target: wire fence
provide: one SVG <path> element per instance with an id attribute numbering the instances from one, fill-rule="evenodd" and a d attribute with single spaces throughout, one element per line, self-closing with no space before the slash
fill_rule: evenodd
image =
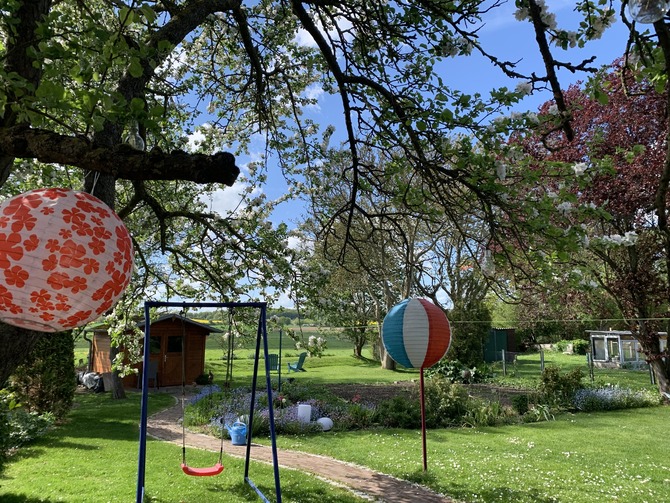
<path id="1" fill-rule="evenodd" d="M 581 365 L 572 364 L 570 368 L 581 368 L 592 383 L 598 378 L 608 379 L 621 370 L 630 370 L 648 373 L 649 383 L 655 386 L 656 382 L 654 374 L 650 366 L 642 360 L 622 365 L 617 361 L 613 362 L 603 362 L 595 361 L 592 355 L 588 352 L 584 355 L 569 355 L 553 350 L 541 348 L 536 352 L 520 352 L 508 351 L 503 349 L 496 352 L 496 357 L 493 364 L 500 367 L 503 376 L 534 375 L 541 374 L 548 365 L 560 365 L 565 358 L 570 358 L 573 363 L 576 356 L 580 357 Z"/>

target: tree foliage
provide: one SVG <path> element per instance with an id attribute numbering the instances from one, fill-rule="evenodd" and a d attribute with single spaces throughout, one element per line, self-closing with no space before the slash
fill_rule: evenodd
<path id="1" fill-rule="evenodd" d="M 565 94 L 566 103 L 573 112 L 572 126 L 577 138 L 570 142 L 560 133 L 553 131 L 538 132 L 521 140 L 523 147 L 540 169 L 552 163 L 573 171 L 569 179 L 563 178 L 547 188 L 555 191 L 556 222 L 560 221 L 564 228 L 577 228 L 581 243 L 580 249 L 569 256 L 556 261 L 554 272 L 565 271 L 565 279 L 575 287 L 597 286 L 609 294 L 641 343 L 646 358 L 653 366 L 662 390 L 667 388 L 670 368 L 667 364 L 667 351 L 660 351 L 658 320 L 668 317 L 670 302 L 670 278 L 667 265 L 670 260 L 666 243 L 667 229 L 663 221 L 670 199 L 663 188 L 667 142 L 667 92 L 659 93 L 643 74 L 632 72 L 620 62 L 602 76 L 600 92 L 596 93 L 574 85 Z M 552 103 L 546 103 L 541 109 L 541 114 L 550 115 Z"/>

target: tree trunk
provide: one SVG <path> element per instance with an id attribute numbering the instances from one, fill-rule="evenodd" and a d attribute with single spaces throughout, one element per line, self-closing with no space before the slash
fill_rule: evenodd
<path id="1" fill-rule="evenodd" d="M 97 197 L 114 210 L 115 204 L 115 178 L 110 175 L 105 175 L 98 173 L 88 173 L 85 179 L 85 191 Z M 125 399 L 126 396 L 122 381 L 117 370 L 113 367 L 114 361 L 119 352 L 118 348 L 113 339 L 110 344 L 110 362 L 112 370 L 112 389 L 110 390 L 114 399 Z"/>
<path id="2" fill-rule="evenodd" d="M 0 389 L 4 387 L 8 379 L 19 365 L 25 362 L 35 344 L 45 333 L 27 330 L 0 322 Z"/>
<path id="3" fill-rule="evenodd" d="M 391 357 L 384 347 L 383 350 L 382 364 L 381 365 L 382 369 L 389 370 L 396 370 L 396 363 Z"/>
<path id="4" fill-rule="evenodd" d="M 354 345 L 353 352 L 354 350 L 354 357 L 358 358 L 362 358 L 362 350 L 365 343 L 365 341 L 361 342 L 360 340 L 357 340 Z"/>
<path id="5" fill-rule="evenodd" d="M 650 362 L 650 365 L 655 379 L 660 393 L 665 394 L 670 394 L 670 367 L 667 356 L 666 358 L 654 360 Z M 665 399 L 669 397 L 664 395 Z"/>

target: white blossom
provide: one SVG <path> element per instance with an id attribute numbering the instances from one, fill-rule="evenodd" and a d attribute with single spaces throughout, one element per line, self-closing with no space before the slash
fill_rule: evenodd
<path id="1" fill-rule="evenodd" d="M 638 237 L 637 233 L 634 231 L 628 231 L 630 232 L 626 232 L 622 239 L 622 244 L 625 246 L 634 246 L 637 241 Z"/>
<path id="2" fill-rule="evenodd" d="M 557 209 L 561 214 L 566 215 L 571 211 L 572 211 L 573 207 L 571 203 L 566 201 L 561 203 L 557 206 Z"/>
<path id="3" fill-rule="evenodd" d="M 556 21 L 555 14 L 547 11 L 545 6 L 541 15 L 541 19 L 547 27 L 551 30 L 552 30 L 556 29 L 557 25 Z"/>
<path id="4" fill-rule="evenodd" d="M 507 166 L 503 163 L 499 161 L 496 161 L 495 165 L 496 169 L 496 173 L 500 181 L 504 181 L 506 178 Z"/>
<path id="5" fill-rule="evenodd" d="M 602 15 L 604 16 L 592 18 L 591 23 L 591 30 L 589 34 L 589 38 L 593 40 L 601 38 L 603 32 L 616 20 L 616 16 L 612 8 L 608 10 Z"/>
<path id="6" fill-rule="evenodd" d="M 583 175 L 587 168 L 587 164 L 583 162 L 581 162 L 574 165 L 573 164 L 573 169 L 576 176 L 580 176 Z"/>
<path id="7" fill-rule="evenodd" d="M 530 17 L 530 14 L 528 9 L 524 7 L 520 7 L 515 11 L 514 16 L 517 21 L 523 21 L 528 19 L 529 21 Z"/>
<path id="8" fill-rule="evenodd" d="M 537 113 L 533 112 L 527 112 L 526 114 L 526 118 L 530 123 L 535 124 L 539 124 L 539 119 Z"/>
<path id="9" fill-rule="evenodd" d="M 607 235 L 600 238 L 601 243 L 606 246 L 634 246 L 638 239 L 638 234 L 634 231 L 627 231 L 624 236 L 617 234 Z"/>
<path id="10" fill-rule="evenodd" d="M 521 82 L 516 85 L 516 92 L 524 96 L 531 94 L 532 90 L 532 83 L 530 82 L 524 81 L 526 82 Z"/>

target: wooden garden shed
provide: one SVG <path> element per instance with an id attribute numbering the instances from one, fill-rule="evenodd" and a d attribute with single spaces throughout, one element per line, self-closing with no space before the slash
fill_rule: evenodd
<path id="1" fill-rule="evenodd" d="M 221 333 L 222 331 L 212 326 L 189 319 L 176 314 L 166 314 L 151 323 L 150 330 L 150 364 L 156 371 L 156 383 L 150 382 L 150 386 L 174 386 L 182 384 L 182 339 L 185 335 L 184 352 L 185 382 L 189 384 L 194 382 L 197 377 L 205 373 L 205 351 L 207 338 L 210 333 Z M 110 353 L 110 338 L 105 327 L 93 328 L 91 370 L 104 375 L 111 372 Z M 139 373 L 127 376 L 122 379 L 125 387 L 138 387 L 138 380 L 141 379 L 142 364 L 138 364 Z M 137 325 L 144 331 L 144 320 Z"/>

